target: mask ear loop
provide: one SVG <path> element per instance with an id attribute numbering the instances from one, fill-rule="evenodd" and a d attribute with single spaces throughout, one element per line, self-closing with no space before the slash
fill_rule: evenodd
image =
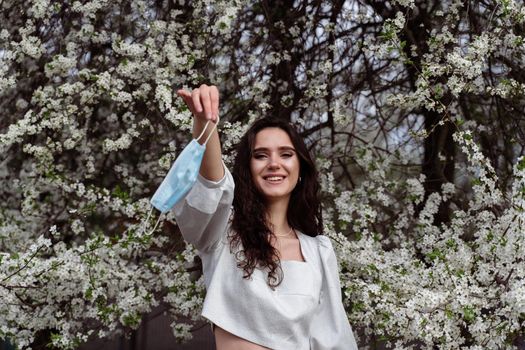
<path id="1" fill-rule="evenodd" d="M 154 208 L 152 205 L 151 208 L 146 219 L 142 229 L 141 231 L 141 235 L 145 232 L 148 226 L 149 220 L 152 212 Z M 155 224 L 153 229 L 147 234 L 148 236 L 153 234 L 162 218 L 162 213 L 161 213 L 158 218 Z"/>
<path id="2" fill-rule="evenodd" d="M 147 225 L 149 221 L 151 214 L 154 208 L 155 207 L 151 206 L 150 210 L 146 219 L 145 224 L 143 227 L 143 229 L 141 233 L 143 233 L 147 227 Z"/>
<path id="3" fill-rule="evenodd" d="M 213 133 L 213 132 L 217 126 L 219 119 L 217 119 L 217 123 L 214 123 L 214 127 L 212 128 L 203 145 L 205 145 L 206 146 Z M 198 141 L 201 139 L 207 129 L 208 125 L 209 125 L 210 121 L 208 120 L 200 135 L 195 139 Z"/>
<path id="4" fill-rule="evenodd" d="M 148 226 L 149 220 L 153 211 L 154 207 L 152 205 L 148 213 L 147 217 L 142 226 L 142 229 L 140 231 L 140 235 L 144 234 Z M 159 218 L 160 220 L 160 216 L 159 214 Z"/>
<path id="5" fill-rule="evenodd" d="M 161 213 L 158 218 L 153 229 L 150 231 L 149 235 L 152 235 L 155 231 L 156 230 L 159 223 L 161 221 L 162 213 Z"/>

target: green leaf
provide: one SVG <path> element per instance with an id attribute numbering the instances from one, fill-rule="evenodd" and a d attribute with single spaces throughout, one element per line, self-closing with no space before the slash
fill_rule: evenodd
<path id="1" fill-rule="evenodd" d="M 476 316 L 473 306 L 467 305 L 463 307 L 463 316 L 464 320 L 468 323 L 470 323 L 475 320 Z"/>
<path id="2" fill-rule="evenodd" d="M 139 314 L 135 313 L 130 313 L 132 314 L 125 315 L 123 318 L 123 325 L 133 328 L 135 328 L 140 324 L 140 320 L 141 318 Z"/>
<path id="3" fill-rule="evenodd" d="M 431 261 L 438 260 L 444 261 L 445 259 L 445 255 L 442 251 L 437 248 L 434 248 L 431 252 L 427 254 L 427 256 Z"/>
<path id="4" fill-rule="evenodd" d="M 457 247 L 457 242 L 452 238 L 451 238 L 446 241 L 446 246 L 449 248 L 456 249 Z"/>
<path id="5" fill-rule="evenodd" d="M 91 300 L 93 296 L 93 289 L 91 286 L 85 291 L 84 295 L 87 300 Z"/>
<path id="6" fill-rule="evenodd" d="M 125 201 L 129 200 L 130 198 L 130 194 L 126 191 L 121 188 L 119 184 L 117 184 L 117 186 L 113 189 L 112 194 L 112 195 Z"/>
<path id="7" fill-rule="evenodd" d="M 525 170 L 525 157 L 523 157 L 519 162 L 517 165 L 517 169 L 520 171 L 521 171 Z"/>

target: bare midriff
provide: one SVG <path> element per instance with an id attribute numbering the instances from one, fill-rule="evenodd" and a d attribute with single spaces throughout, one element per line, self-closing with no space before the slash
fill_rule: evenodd
<path id="1" fill-rule="evenodd" d="M 216 344 L 216 350 L 268 350 L 269 348 L 264 347 L 251 342 L 245 339 L 239 337 L 217 326 L 213 326 Z"/>

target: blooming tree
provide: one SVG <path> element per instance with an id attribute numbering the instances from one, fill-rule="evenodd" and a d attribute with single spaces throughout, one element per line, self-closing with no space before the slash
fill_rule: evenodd
<path id="1" fill-rule="evenodd" d="M 181 321 L 181 316 L 198 321 L 204 290 L 193 248 L 183 243 L 170 213 L 154 228 L 158 214 L 148 217 L 149 199 L 189 137 L 192 117 L 173 91 L 205 82 L 219 85 L 222 103 L 220 129 L 227 164 L 231 159 L 233 147 L 251 120 L 263 115 L 277 115 L 298 125 L 316 157 L 321 174 L 326 232 L 337 244 L 347 314 L 360 335 L 360 345 L 371 348 L 381 341 L 394 348 L 497 349 L 514 348 L 524 335 L 525 301 L 523 226 L 525 162 L 520 157 L 525 144 L 521 118 L 524 105 L 523 42 L 525 11 L 522 2 L 504 1 L 282 1 L 215 0 L 197 1 L 7 1 L 2 4 L 0 35 L 0 148 L 2 155 L 0 173 L 2 204 L 0 212 L 0 338 L 9 338 L 20 348 L 38 347 L 41 342 L 62 349 L 73 349 L 91 337 L 103 337 L 133 330 L 153 307 L 161 306 L 173 317 L 172 331 L 179 340 L 190 339 L 192 326 Z"/>
<path id="2" fill-rule="evenodd" d="M 122 1 L 52 2 L 39 0 L 28 2 L 7 1 L 2 4 L 0 96 L 2 100 L 0 147 L 5 157 L 2 161 L 2 195 L 4 199 L 0 216 L 0 337 L 8 337 L 20 348 L 36 345 L 42 339 L 58 348 L 74 348 L 90 336 L 103 337 L 115 331 L 138 328 L 142 315 L 161 303 L 173 317 L 173 332 L 177 338 L 188 339 L 192 326 L 176 321 L 179 316 L 197 318 L 203 295 L 203 282 L 192 277 L 187 268 L 194 259 L 194 251 L 175 236 L 175 224 L 169 217 L 155 233 L 146 221 L 149 198 L 187 138 L 192 116 L 173 97 L 172 87 L 199 82 L 201 69 L 195 65 L 213 53 L 207 52 L 207 42 L 220 35 L 227 36 L 239 2 L 217 0 L 212 8 L 204 2 L 174 5 L 143 1 Z"/>

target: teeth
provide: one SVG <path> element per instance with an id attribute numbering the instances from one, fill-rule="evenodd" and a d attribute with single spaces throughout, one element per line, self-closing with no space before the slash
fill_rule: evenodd
<path id="1" fill-rule="evenodd" d="M 278 181 L 283 179 L 283 177 L 269 177 L 267 178 L 266 179 L 266 180 L 271 181 Z"/>

